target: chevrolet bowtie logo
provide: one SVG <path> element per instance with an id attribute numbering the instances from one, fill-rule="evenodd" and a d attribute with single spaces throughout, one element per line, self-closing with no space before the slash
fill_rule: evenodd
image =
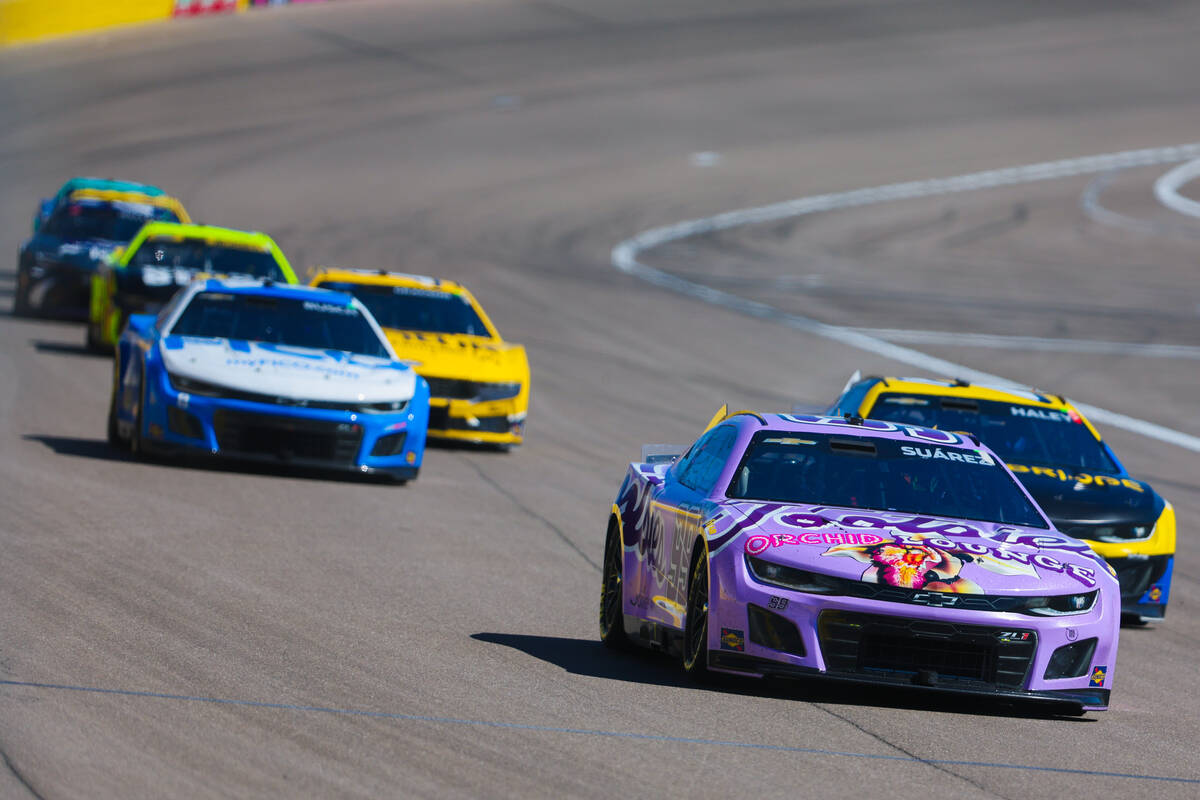
<path id="1" fill-rule="evenodd" d="M 911 598 L 913 602 L 933 606 L 944 607 L 953 606 L 957 604 L 959 598 L 955 595 L 937 592 L 915 592 Z"/>

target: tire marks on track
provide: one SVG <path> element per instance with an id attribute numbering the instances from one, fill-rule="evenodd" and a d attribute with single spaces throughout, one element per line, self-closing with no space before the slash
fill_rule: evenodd
<path id="1" fill-rule="evenodd" d="M 1200 786 L 1200 778 L 1196 778 L 999 762 L 917 758 L 912 756 L 839 751 L 812 747 L 664 735 L 629 731 L 577 728 L 491 720 L 461 718 L 359 709 L 282 703 L 157 692 L 7 680 L 0 680 L 0 686 L 67 692 L 231 706 L 269 710 L 321 714 L 330 714 L 422 723 L 545 733 L 703 746 L 718 748 L 780 752 L 859 760 L 917 764 L 942 767 L 973 767 L 1015 771 L 1112 778 L 1144 782 L 1161 782 Z"/>
<path id="2" fill-rule="evenodd" d="M 609 258 L 612 266 L 647 283 L 749 316 L 768 320 L 929 372 L 1003 387 L 1026 388 L 1020 383 L 872 336 L 850 327 L 833 325 L 781 310 L 645 264 L 637 256 L 665 244 L 743 226 L 797 218 L 814 213 L 856 208 L 899 200 L 914 199 L 1107 172 L 1120 169 L 1171 164 L 1200 158 L 1200 142 L 1182 145 L 1117 152 L 978 172 L 945 178 L 913 181 L 805 197 L 763 206 L 741 209 L 646 230 L 614 247 Z M 1115 427 L 1200 453 L 1200 437 L 1154 423 L 1079 402 L 1078 408 L 1095 422 Z"/>

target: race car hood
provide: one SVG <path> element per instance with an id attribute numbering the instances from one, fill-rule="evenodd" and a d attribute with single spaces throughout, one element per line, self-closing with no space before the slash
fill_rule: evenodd
<path id="1" fill-rule="evenodd" d="M 917 590 L 990 595 L 1032 595 L 1069 594 L 1092 590 L 1104 582 L 1116 583 L 1103 562 L 1086 544 L 1051 530 L 897 513 L 789 505 L 739 502 L 725 506 L 709 525 L 710 553 L 718 545 L 773 563 L 844 578 Z"/>
<path id="2" fill-rule="evenodd" d="M 526 354 L 521 345 L 503 343 L 478 336 L 441 334 L 385 329 L 389 341 L 400 359 L 411 362 L 420 375 L 443 378 L 461 378 L 483 382 L 518 382 L 524 379 L 526 371 Z"/>
<path id="3" fill-rule="evenodd" d="M 30 239 L 25 249 L 34 255 L 35 263 L 43 259 L 57 263 L 68 264 L 84 268 L 94 268 L 105 262 L 122 242 L 104 239 L 66 240 L 59 237 L 39 234 Z"/>
<path id="4" fill-rule="evenodd" d="M 1010 465 L 1018 478 L 1059 529 L 1078 524 L 1153 524 L 1163 509 L 1163 501 L 1148 484 L 1125 477 L 1077 472 L 1057 468 L 1027 467 L 1019 465 Z"/>
<path id="5" fill-rule="evenodd" d="M 161 351 L 163 363 L 169 374 L 230 390 L 300 400 L 355 403 L 382 403 L 408 400 L 414 395 L 416 374 L 403 363 L 365 355 L 237 340 L 168 336 L 163 340 Z"/>

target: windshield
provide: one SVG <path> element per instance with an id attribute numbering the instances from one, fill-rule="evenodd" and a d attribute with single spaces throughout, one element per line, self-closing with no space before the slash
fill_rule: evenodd
<path id="1" fill-rule="evenodd" d="M 881 394 L 870 413 L 871 418 L 944 430 L 974 433 L 1004 460 L 1021 464 L 1037 464 L 1105 473 L 1119 471 L 1105 449 L 1079 417 L 1061 411 L 995 401 L 892 393 Z"/>
<path id="2" fill-rule="evenodd" d="M 324 288 L 351 293 L 367 307 L 380 325 L 385 328 L 489 337 L 493 336 L 464 295 L 439 290 L 407 287 L 372 285 L 350 282 L 327 282 L 320 285 Z"/>
<path id="3" fill-rule="evenodd" d="M 1002 465 L 984 451 L 926 443 L 821 434 L 761 431 L 751 440 L 727 493 L 732 498 L 901 512 L 1046 528 L 1047 524 Z"/>
<path id="4" fill-rule="evenodd" d="M 186 239 L 181 241 L 149 239 L 141 244 L 130 260 L 130 266 L 143 268 L 182 269 L 221 275 L 240 275 L 285 281 L 286 277 L 271 253 L 256 249 L 250 249 L 224 244 L 210 244 L 203 241 Z"/>
<path id="5" fill-rule="evenodd" d="M 147 221 L 179 222 L 176 215 L 169 209 L 149 205 L 118 202 L 75 202 L 60 207 L 41 228 L 41 233 L 69 240 L 100 239 L 114 241 L 129 241 Z"/>
<path id="6" fill-rule="evenodd" d="M 338 303 L 261 295 L 212 292 L 201 292 L 195 295 L 169 332 L 173 335 L 209 338 L 224 338 L 326 350 L 336 350 L 385 358 L 391 357 L 384 344 L 358 308 Z"/>

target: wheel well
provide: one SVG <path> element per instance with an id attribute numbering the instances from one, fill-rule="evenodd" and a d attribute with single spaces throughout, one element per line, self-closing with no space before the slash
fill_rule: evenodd
<path id="1" fill-rule="evenodd" d="M 618 537 L 620 546 L 623 552 L 624 547 L 623 534 L 623 526 L 617 514 L 615 512 L 610 514 L 608 524 L 608 533 L 612 533 L 614 529 Z"/>

